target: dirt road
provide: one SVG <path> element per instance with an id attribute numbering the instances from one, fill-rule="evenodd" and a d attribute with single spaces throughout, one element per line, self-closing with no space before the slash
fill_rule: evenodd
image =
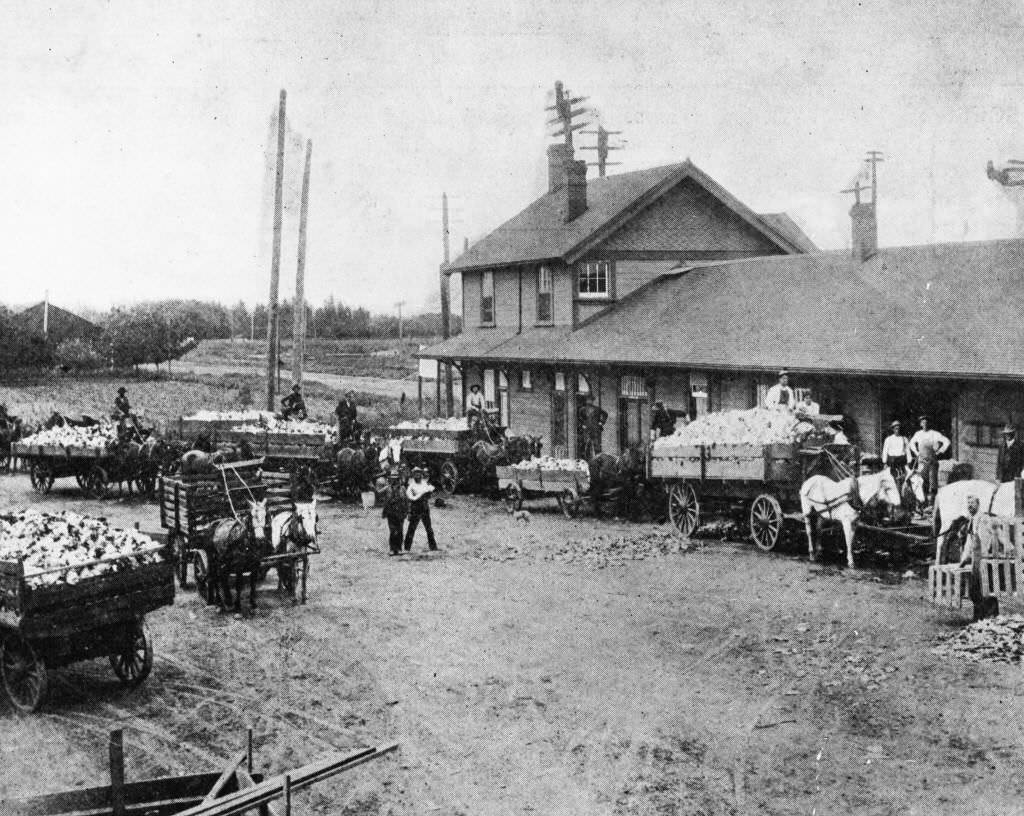
<path id="1" fill-rule="evenodd" d="M 356 814 L 846 814 L 1017 813 L 1024 788 L 1024 687 L 1018 667 L 967 664 L 931 655 L 930 644 L 958 620 L 923 603 L 924 582 L 878 571 L 811 565 L 796 554 L 764 555 L 738 543 L 684 544 L 658 526 L 565 519 L 537 506 L 526 523 L 505 515 L 499 504 L 459 496 L 434 516 L 443 552 L 428 555 L 421 539 L 410 556 L 388 558 L 378 514 L 331 501 L 320 508 L 323 551 L 311 568 L 309 605 L 292 608 L 274 592 L 272 578 L 261 588 L 257 616 L 240 620 L 208 610 L 188 589 L 150 621 L 158 649 L 154 675 L 142 688 L 124 695 L 102 662 L 60 669 L 46 710 L 29 719 L 0 708 L 4 768 L 0 796 L 87 784 L 103 777 L 106 729 L 125 723 L 130 777 L 205 768 L 241 745 L 246 723 L 256 729 L 258 764 L 265 769 L 297 764 L 327 750 L 398 740 L 400 753 L 304 795 L 302 812 Z M 101 513 L 118 522 L 157 525 L 154 505 L 82 502 L 71 488 L 38 501 L 21 476 L 0 478 L 1 505 L 67 506 Z"/>

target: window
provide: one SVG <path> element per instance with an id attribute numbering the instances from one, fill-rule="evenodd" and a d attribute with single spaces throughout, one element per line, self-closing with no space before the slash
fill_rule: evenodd
<path id="1" fill-rule="evenodd" d="M 532 390 L 532 377 L 530 369 L 522 369 L 520 375 L 521 390 Z"/>
<path id="2" fill-rule="evenodd" d="M 481 325 L 493 325 L 495 321 L 494 302 L 494 285 L 493 272 L 489 271 L 484 271 L 481 276 L 481 284 L 480 319 Z"/>
<path id="3" fill-rule="evenodd" d="M 997 448 L 1001 444 L 1003 424 L 972 423 L 967 425 L 966 432 L 966 436 L 968 443 L 976 447 L 980 447 Z"/>
<path id="4" fill-rule="evenodd" d="M 498 414 L 498 425 L 508 428 L 510 420 L 510 405 L 507 373 L 503 370 L 498 370 L 498 398 L 497 402 Z"/>
<path id="5" fill-rule="evenodd" d="M 621 381 L 620 396 L 628 398 L 647 399 L 647 391 L 646 384 L 642 376 L 634 375 L 621 376 Z"/>
<path id="6" fill-rule="evenodd" d="M 579 297 L 583 299 L 592 298 L 605 298 L 610 297 L 611 264 L 606 261 L 592 261 L 578 264 L 578 282 L 577 286 Z"/>
<path id="7" fill-rule="evenodd" d="M 586 394 L 590 393 L 590 387 L 589 382 L 586 376 L 580 373 L 577 377 L 577 392 L 580 394 Z"/>
<path id="8" fill-rule="evenodd" d="M 552 304 L 552 278 L 551 269 L 546 266 L 540 266 L 537 271 L 537 314 L 536 318 L 538 323 L 549 323 L 553 321 Z"/>
<path id="9" fill-rule="evenodd" d="M 494 369 L 484 369 L 483 374 L 483 392 L 485 408 L 493 410 L 496 406 L 496 373 Z"/>
<path id="10" fill-rule="evenodd" d="M 556 372 L 554 376 L 554 387 L 556 391 L 565 391 L 565 377 L 564 373 L 560 372 Z"/>

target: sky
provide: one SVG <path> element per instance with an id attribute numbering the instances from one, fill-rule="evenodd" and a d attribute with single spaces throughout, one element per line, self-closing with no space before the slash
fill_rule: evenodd
<path id="1" fill-rule="evenodd" d="M 689 159 L 759 213 L 786 210 L 823 250 L 849 246 L 848 187 L 868 149 L 884 152 L 879 171 L 879 241 L 883 246 L 1014 237 L 1017 210 L 1005 191 L 985 176 L 985 162 L 1024 157 L 1022 4 L 995 0 L 692 2 L 685 0 L 518 0 L 345 0 L 338 2 L 0 2 L 0 22 L 8 35 L 0 52 L 0 183 L 0 303 L 28 305 L 44 297 L 73 309 L 178 297 L 253 304 L 268 298 L 273 200 L 273 119 L 284 88 L 290 132 L 280 296 L 294 294 L 298 199 L 305 141 L 312 141 L 306 277 L 306 298 L 317 304 L 328 296 L 376 311 L 437 309 L 443 191 L 450 197 L 452 250 L 485 235 L 546 190 L 547 113 L 556 79 L 588 101 L 593 121 L 622 132 L 617 173 Z"/>

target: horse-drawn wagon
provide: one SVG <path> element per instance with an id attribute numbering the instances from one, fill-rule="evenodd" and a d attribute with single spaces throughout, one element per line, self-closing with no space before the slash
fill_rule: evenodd
<path id="1" fill-rule="evenodd" d="M 567 518 L 575 517 L 590 488 L 590 473 L 586 461 L 535 459 L 496 468 L 497 480 L 507 511 L 512 513 L 521 509 L 524 499 L 541 497 L 554 498 Z"/>
<path id="2" fill-rule="evenodd" d="M 152 669 L 153 648 L 145 624 L 145 614 L 174 601 L 174 571 L 166 546 L 138 532 L 110 529 L 101 520 L 83 518 L 70 513 L 50 515 L 30 512 L 0 515 L 0 674 L 6 694 L 17 709 L 28 712 L 38 708 L 46 693 L 48 670 L 95 657 L 108 657 L 115 674 L 125 685 L 134 686 L 144 681 Z"/>
<path id="3" fill-rule="evenodd" d="M 472 446 L 481 438 L 480 433 L 471 429 L 466 418 L 426 419 L 402 422 L 388 429 L 389 437 L 400 444 L 402 462 L 410 466 L 426 468 L 432 483 L 446 493 L 453 493 L 461 485 L 467 483 L 474 468 Z M 495 428 L 494 433 L 501 435 L 504 429 Z"/>
<path id="4" fill-rule="evenodd" d="M 144 495 L 152 495 L 161 467 L 160 441 L 153 435 L 143 438 L 133 431 L 132 436 L 119 437 L 115 426 L 96 423 L 91 425 L 58 427 L 46 429 L 11 444 L 11 454 L 26 463 L 32 487 L 41 494 L 48 494 L 57 478 L 74 478 L 87 497 L 98 499 L 107 498 L 113 485 L 127 484 L 130 494 L 134 488 Z"/>
<path id="5" fill-rule="evenodd" d="M 182 588 L 187 585 L 190 564 L 198 591 L 212 604 L 226 588 L 222 578 L 227 574 L 249 574 L 253 592 L 256 580 L 263 578 L 270 569 L 276 569 L 283 587 L 291 597 L 305 604 L 310 556 L 319 552 L 316 537 L 315 501 L 299 502 L 292 476 L 262 471 L 262 459 L 212 466 L 211 472 L 160 479 L 160 524 L 166 530 Z M 234 537 L 218 538 L 218 530 L 225 521 L 238 524 Z"/>

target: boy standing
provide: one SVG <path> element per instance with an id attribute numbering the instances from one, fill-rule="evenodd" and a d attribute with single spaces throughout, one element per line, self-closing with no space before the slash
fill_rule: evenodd
<path id="1" fill-rule="evenodd" d="M 409 524 L 404 537 L 404 550 L 408 552 L 411 548 L 413 538 L 418 524 L 422 521 L 427 537 L 429 550 L 434 551 L 438 549 L 432 528 L 430 515 L 429 500 L 434 488 L 426 479 L 426 474 L 422 468 L 417 467 L 412 470 L 412 478 L 406 490 L 406 496 L 410 503 Z"/>
<path id="2" fill-rule="evenodd" d="M 400 555 L 402 551 L 403 525 L 408 509 L 406 493 L 402 488 L 397 468 L 392 474 L 384 497 L 382 515 L 387 521 L 389 529 L 389 556 Z"/>

